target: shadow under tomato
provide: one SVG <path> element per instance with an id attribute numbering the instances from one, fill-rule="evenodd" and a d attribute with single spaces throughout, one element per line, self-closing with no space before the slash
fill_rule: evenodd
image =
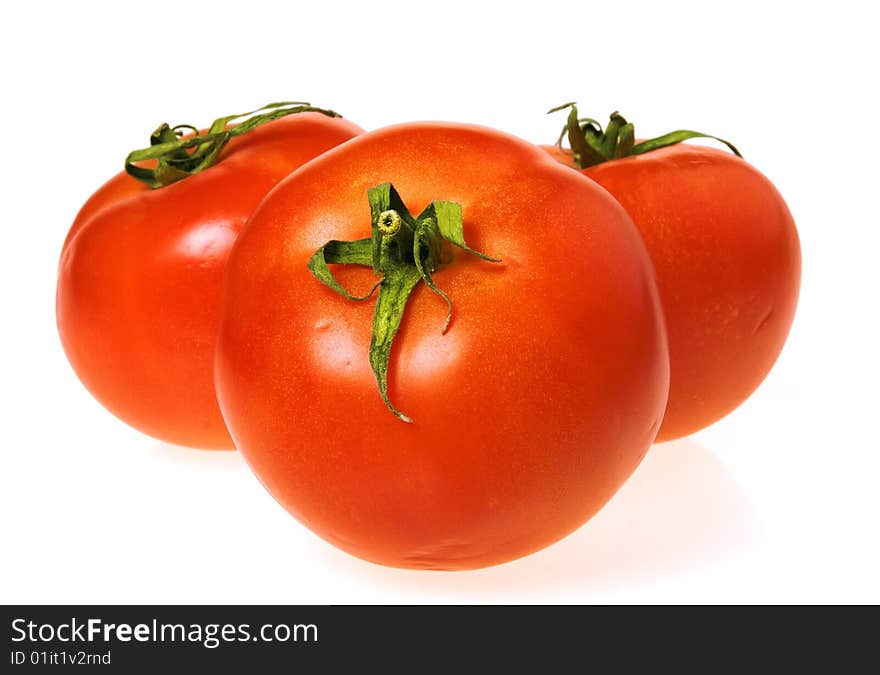
<path id="1" fill-rule="evenodd" d="M 245 463 L 241 455 L 235 450 L 211 450 L 193 448 L 158 442 L 149 449 L 151 454 L 160 460 L 191 467 L 200 467 L 206 470 L 234 468 L 239 470 L 245 468 Z"/>
<path id="2" fill-rule="evenodd" d="M 734 556 L 754 545 L 760 534 L 757 519 L 742 490 L 717 457 L 689 439 L 654 446 L 636 472 L 599 514 L 577 531 L 548 548 L 521 559 L 496 567 L 466 572 L 426 572 L 393 569 L 367 563 L 324 546 L 321 557 L 347 575 L 366 576 L 372 582 L 398 591 L 406 589 L 435 600 L 438 594 L 453 601 L 498 600 L 514 592 L 518 595 L 556 591 L 602 589 L 641 585 L 662 578 L 684 574 Z"/>

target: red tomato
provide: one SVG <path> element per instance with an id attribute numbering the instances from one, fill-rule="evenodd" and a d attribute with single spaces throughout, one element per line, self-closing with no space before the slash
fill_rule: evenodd
<path id="1" fill-rule="evenodd" d="M 222 276 L 229 251 L 250 212 L 274 185 L 298 166 L 361 132 L 353 123 L 308 111 L 273 121 L 229 141 L 217 165 L 160 189 L 152 189 L 123 172 L 114 177 L 90 198 L 78 215 L 65 242 L 60 261 L 56 305 L 58 328 L 67 357 L 85 386 L 110 411 L 135 428 L 167 442 L 215 449 L 233 447 L 216 402 L 213 384 L 213 347 L 220 315 Z"/>
<path id="2" fill-rule="evenodd" d="M 227 270 L 225 309 L 216 352 L 216 380 L 219 403 L 236 444 L 264 485 L 289 512 L 326 540 L 357 556 L 393 567 L 467 569 L 500 563 L 542 548 L 582 525 L 612 496 L 641 460 L 659 428 L 668 388 L 668 355 L 653 271 L 640 237 L 622 208 L 597 185 L 562 167 L 532 145 L 493 130 L 466 125 L 414 123 L 368 133 L 332 151 L 292 174 L 262 202 L 250 219 L 231 256 Z M 377 222 L 367 198 L 368 188 L 391 181 L 413 215 L 437 199 L 460 204 L 465 236 L 472 247 L 503 259 L 493 264 L 450 246 L 433 279 L 455 306 L 448 332 L 441 332 L 448 307 L 423 282 L 416 286 L 406 308 L 388 368 L 389 398 L 413 423 L 401 422 L 383 404 L 369 357 L 375 300 L 351 302 L 317 281 L 307 268 L 316 251 L 329 240 L 368 239 Z M 378 277 L 369 268 L 341 264 L 333 270 L 344 287 L 366 293 Z"/>
<path id="3" fill-rule="evenodd" d="M 669 402 L 657 441 L 679 438 L 709 425 L 738 407 L 762 383 L 781 351 L 793 320 L 799 291 L 801 264 L 799 240 L 795 224 L 783 199 L 770 181 L 740 157 L 717 149 L 694 145 L 676 144 L 647 152 L 600 163 L 582 171 L 607 190 L 629 213 L 643 237 L 655 267 L 667 325 L 671 366 Z M 573 154 L 552 145 L 544 148 L 559 161 L 574 167 Z"/>

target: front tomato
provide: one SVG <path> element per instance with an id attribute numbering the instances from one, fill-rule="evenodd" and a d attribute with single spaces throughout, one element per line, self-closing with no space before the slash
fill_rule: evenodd
<path id="1" fill-rule="evenodd" d="M 254 212 L 230 257 L 215 368 L 218 398 L 231 435 L 262 483 L 289 512 L 325 539 L 354 555 L 383 564 L 411 568 L 468 569 L 500 563 L 542 548 L 579 527 L 609 499 L 639 463 L 659 429 L 668 390 L 668 360 L 665 333 L 653 272 L 643 244 L 627 214 L 607 193 L 528 143 L 489 129 L 453 124 L 408 124 L 366 134 L 306 165 L 280 184 Z M 492 263 L 448 242 L 455 239 L 445 218 L 458 219 L 469 247 L 503 259 Z M 380 277 L 379 297 L 357 302 L 340 294 L 366 295 Z M 453 320 L 443 334 L 448 306 L 437 289 L 449 296 Z M 412 296 L 400 291 L 412 279 Z"/>

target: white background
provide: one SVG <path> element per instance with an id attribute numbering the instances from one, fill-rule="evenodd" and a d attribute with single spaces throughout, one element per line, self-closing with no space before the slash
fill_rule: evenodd
<path id="1" fill-rule="evenodd" d="M 878 210 L 876 33 L 864 3 L 639 3 L 500 3 L 491 9 L 479 2 L 243 3 L 10 2 L 0 26 L 2 238 L 0 248 L 2 425 L 0 601 L 21 603 L 702 602 L 880 602 L 878 390 Z M 657 446 L 606 509 L 575 534 L 542 552 L 496 568 L 460 574 L 386 569 L 350 557 L 315 537 L 273 502 L 236 454 L 195 451 L 161 444 L 130 429 L 102 409 L 78 382 L 61 351 L 54 323 L 55 274 L 61 242 L 80 205 L 162 121 L 202 123 L 270 101 L 302 98 L 337 110 L 367 129 L 407 120 L 436 119 L 483 123 L 537 142 L 552 142 L 563 118 L 543 115 L 553 105 L 576 98 L 583 113 L 602 118 L 617 108 L 647 137 L 685 126 L 730 138 L 779 187 L 798 223 L 803 247 L 803 285 L 798 315 L 783 357 L 759 391 L 729 418 L 686 440 Z"/>

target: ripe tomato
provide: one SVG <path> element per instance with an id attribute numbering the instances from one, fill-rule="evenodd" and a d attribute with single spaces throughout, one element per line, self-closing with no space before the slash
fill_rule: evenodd
<path id="1" fill-rule="evenodd" d="M 190 446 L 215 448 L 233 447 L 216 402 L 213 384 L 213 347 L 220 315 L 222 275 L 229 252 L 249 213 L 278 181 L 308 160 L 362 132 L 353 123 L 314 112 L 305 112 L 272 121 L 228 142 L 216 166 L 155 190 L 125 173 L 118 174 L 95 193 L 81 209 L 64 244 L 60 260 L 56 304 L 58 328 L 65 352 L 81 381 L 105 407 L 131 426 L 162 440 Z"/>
<path id="2" fill-rule="evenodd" d="M 799 291 L 801 265 L 798 232 L 784 200 L 767 178 L 738 156 L 709 147 L 675 144 L 628 156 L 612 143 L 606 145 L 610 155 L 582 172 L 605 188 L 627 211 L 643 236 L 655 267 L 667 325 L 671 368 L 669 402 L 657 440 L 671 440 L 704 428 L 738 407 L 764 379 L 780 353 L 792 324 Z M 569 135 L 586 132 L 601 142 L 601 134 L 592 123 L 577 127 L 576 110 L 569 120 Z M 560 162 L 577 167 L 573 153 L 552 145 L 544 148 Z M 694 132 L 674 132 L 649 143 L 659 146 L 676 139 L 705 136 Z M 615 113 L 609 126 L 626 123 Z"/>
<path id="3" fill-rule="evenodd" d="M 580 526 L 612 496 L 641 460 L 659 428 L 668 388 L 668 355 L 653 271 L 640 237 L 622 208 L 597 185 L 562 167 L 532 145 L 491 129 L 455 124 L 412 123 L 365 134 L 292 173 L 257 207 L 229 259 L 215 373 L 219 403 L 235 443 L 265 486 L 288 511 L 323 538 L 354 555 L 390 566 L 462 570 L 500 563 L 542 548 Z M 412 417 L 409 425 L 388 411 L 379 392 L 383 359 L 372 359 L 396 329 L 388 317 L 406 301 L 393 293 L 418 258 L 428 272 L 439 264 L 431 280 L 452 300 L 453 320 L 443 335 L 447 304 L 423 282 L 411 294 L 387 366 L 389 404 Z M 377 301 L 352 302 L 316 279 L 322 263 L 340 262 L 346 249 L 352 264 L 331 266 L 342 287 L 366 293 L 376 281 L 370 252 L 378 249 L 383 277 Z M 444 229 L 444 218 L 458 214 L 470 246 L 503 259 L 492 263 L 422 235 Z M 403 203 L 389 211 L 373 199 L 390 181 Z M 404 245 L 395 219 L 418 226 Z M 385 256 L 399 256 L 404 268 L 384 266 Z"/>

